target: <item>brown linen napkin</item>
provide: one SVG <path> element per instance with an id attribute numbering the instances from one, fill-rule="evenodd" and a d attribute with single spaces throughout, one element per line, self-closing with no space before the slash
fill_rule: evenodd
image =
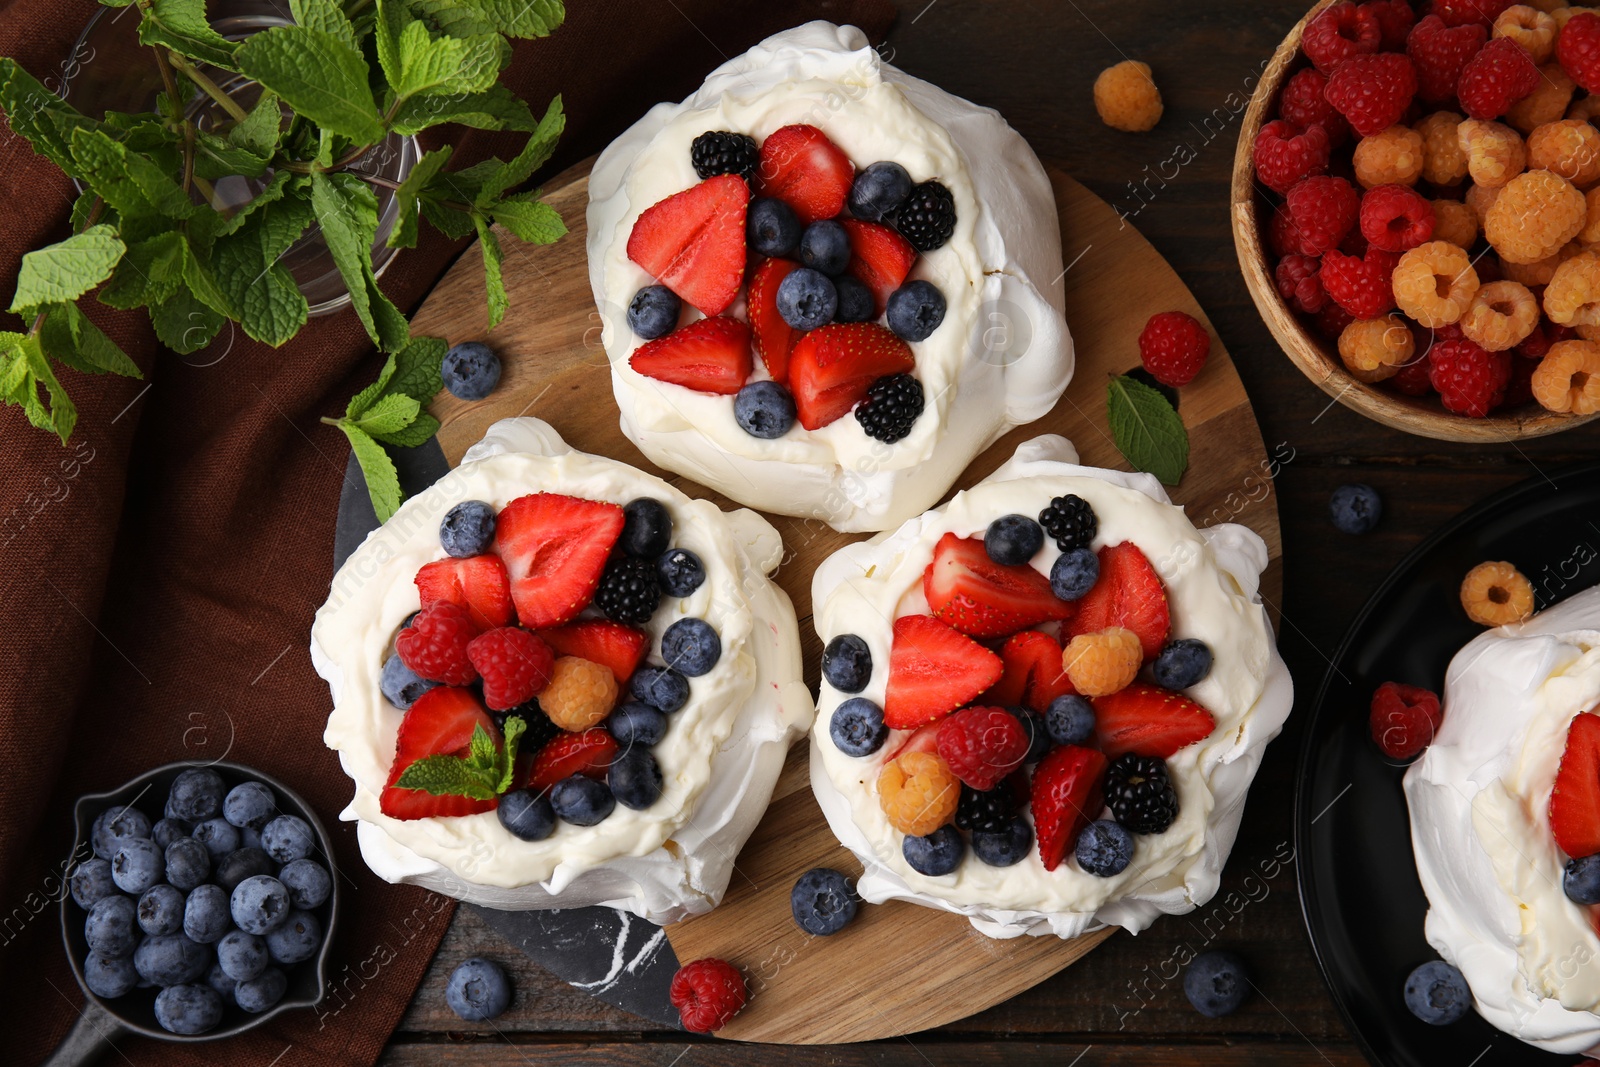
<path id="1" fill-rule="evenodd" d="M 312 616 L 328 590 L 336 508 L 349 450 L 341 434 L 317 422 L 372 378 L 380 364 L 352 312 L 319 319 L 278 351 L 238 337 L 226 354 L 182 357 L 158 347 L 141 313 L 118 313 L 91 303 L 85 308 L 147 371 L 144 381 L 61 372 L 81 415 L 69 447 L 29 425 L 15 407 L 0 411 L 0 597 L 6 628 L 0 654 L 0 1060 L 39 1063 L 74 1021 L 81 999 L 60 944 L 56 913 L 76 796 L 111 788 L 162 761 L 227 757 L 274 774 L 307 798 L 330 828 L 346 881 L 329 998 L 320 1013 L 288 1013 L 260 1030 L 221 1043 L 191 1046 L 124 1038 L 106 1062 L 253 1065 L 370 1064 L 396 1025 L 453 913 L 453 903 L 416 888 L 387 886 L 362 865 L 351 826 L 335 820 L 352 787 L 320 739 L 330 700 L 306 650 Z M 686 96 L 709 69 L 771 33 L 816 17 L 855 23 L 880 40 L 895 14 L 889 0 L 591 2 L 570 0 L 567 24 L 550 40 L 520 43 L 506 81 L 539 111 L 555 92 L 564 94 L 568 132 L 548 174 L 596 151 L 654 102 Z M 0 126 L 0 295 L 8 299 L 23 252 L 66 235 L 73 188 L 66 178 Z M 16 0 L 0 6 L 0 49 L 42 80 L 53 77 L 96 5 L 90 0 Z M 398 256 L 382 285 L 401 307 L 412 311 L 463 248 L 424 226 L 421 246 Z M 521 138 L 450 128 L 457 166 L 516 151 Z"/>

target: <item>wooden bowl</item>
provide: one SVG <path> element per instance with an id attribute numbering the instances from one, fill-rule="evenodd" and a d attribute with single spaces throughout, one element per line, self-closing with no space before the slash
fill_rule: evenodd
<path id="1" fill-rule="evenodd" d="M 1231 179 L 1231 212 L 1236 250 L 1248 290 L 1272 334 L 1295 365 L 1314 383 L 1339 402 L 1384 425 L 1424 437 L 1461 442 L 1498 443 L 1556 433 L 1592 420 L 1596 415 L 1579 416 L 1550 412 L 1533 402 L 1479 419 L 1445 411 L 1436 395 L 1416 398 L 1356 380 L 1342 363 L 1335 345 L 1312 332 L 1280 298 L 1271 269 L 1272 258 L 1261 231 L 1273 208 L 1254 178 L 1253 143 L 1275 105 L 1286 78 L 1308 63 L 1300 54 L 1300 41 L 1308 21 L 1337 0 L 1318 0 L 1304 18 L 1291 30 L 1264 69 L 1243 117 Z"/>

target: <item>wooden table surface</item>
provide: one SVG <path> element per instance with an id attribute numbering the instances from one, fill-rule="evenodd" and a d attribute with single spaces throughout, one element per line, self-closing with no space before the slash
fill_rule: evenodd
<path id="1" fill-rule="evenodd" d="M 1424 440 L 1381 427 L 1334 403 L 1295 370 L 1263 327 L 1241 281 L 1229 229 L 1227 195 L 1238 122 L 1256 75 L 1306 6 L 1293 0 L 1183 4 L 1128 0 L 909 0 L 883 50 L 899 67 L 1001 112 L 1045 160 L 1055 162 L 1123 212 L 1166 257 L 1198 297 L 1240 368 L 1270 453 L 1287 457 L 1277 481 L 1287 571 L 1280 647 L 1295 677 L 1300 711 L 1308 709 L 1332 651 L 1367 595 L 1413 545 L 1468 504 L 1550 467 L 1595 455 L 1596 430 L 1589 428 L 1517 445 L 1469 446 Z M 1223 1064 L 1356 1065 L 1364 1063 L 1316 971 L 1300 914 L 1291 839 L 1292 784 L 1300 734 L 1294 718 L 1266 755 L 1217 902 L 1188 916 L 1165 918 L 1137 938 L 1119 933 L 1080 963 L 1020 996 L 953 1026 L 876 1044 L 817 1048 L 748 1047 L 674 1032 L 615 1009 L 543 971 L 461 910 L 382 1064 L 495 1067 L 535 1062 L 708 1067 L 715 1064 L 984 1065 L 1045 1057 L 1062 1067 L 1210 1067 Z M 1236 949 L 1253 963 L 1260 993 L 1230 1019 L 1207 1021 L 1190 1008 L 1174 978 L 1174 957 L 1211 944 Z M 1166 103 L 1165 117 L 1149 134 L 1125 134 L 1102 127 L 1091 106 L 1091 84 L 1099 70 L 1125 57 L 1150 62 Z M 517 991 L 512 1009 L 492 1024 L 464 1024 L 444 1006 L 444 981 L 457 962 L 480 952 L 510 964 Z M 1341 535 L 1327 522 L 1326 499 L 1336 485 L 1367 481 L 1383 495 L 1387 511 L 1377 530 L 1361 539 Z M 715 27 L 704 27 L 706 70 L 721 61 Z M 1229 889 L 1238 891 L 1234 910 L 1218 904 Z M 1092 248 L 1073 269 L 1094 269 Z"/>

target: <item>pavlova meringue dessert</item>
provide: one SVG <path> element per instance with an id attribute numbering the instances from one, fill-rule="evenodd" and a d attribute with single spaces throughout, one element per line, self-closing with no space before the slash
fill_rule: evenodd
<path id="1" fill-rule="evenodd" d="M 312 662 L 331 687 L 334 705 L 323 736 L 356 786 L 343 818 L 356 821 L 363 858 L 378 875 L 496 908 L 523 910 L 607 904 L 661 923 L 708 911 L 721 900 L 737 853 L 763 813 L 790 743 L 812 722 L 813 704 L 802 679 L 796 619 L 789 598 L 769 578 L 783 554 L 778 533 L 747 509 L 725 513 L 623 463 L 573 450 L 538 418 L 497 422 L 455 469 L 372 532 L 338 572 L 312 629 Z"/>
<path id="2" fill-rule="evenodd" d="M 1257 592 L 1268 551 L 1254 531 L 1230 523 L 1197 530 L 1151 476 L 1081 466 L 1070 443 L 1057 435 L 1027 441 L 992 475 L 947 503 L 871 540 L 841 549 L 822 564 L 812 581 L 816 625 L 824 644 L 822 690 L 811 741 L 811 785 L 835 835 L 866 867 L 858 888 L 868 902 L 903 899 L 967 916 L 976 929 L 992 937 L 1053 934 L 1067 939 L 1110 924 L 1139 932 L 1161 914 L 1184 914 L 1211 899 L 1238 829 L 1245 797 L 1265 748 L 1289 714 L 1293 687 Z"/>
<path id="3" fill-rule="evenodd" d="M 1600 1055 L 1600 788 L 1600 588 L 1590 588 L 1524 622 L 1489 629 L 1456 653 L 1446 674 L 1442 722 L 1432 744 L 1405 776 L 1415 860 L 1430 907 L 1425 927 L 1428 942 L 1464 975 L 1478 1013 L 1502 1031 L 1552 1053 Z"/>
<path id="4" fill-rule="evenodd" d="M 883 62 L 859 29 L 817 21 L 774 36 L 717 68 L 688 100 L 654 107 L 601 154 L 589 178 L 588 262 L 624 433 L 654 462 L 764 511 L 818 518 L 843 531 L 887 530 L 936 502 L 977 454 L 1011 427 L 1037 420 L 1051 409 L 1071 379 L 1074 352 L 1065 321 L 1059 227 L 1050 182 L 1032 149 L 998 116 Z"/>

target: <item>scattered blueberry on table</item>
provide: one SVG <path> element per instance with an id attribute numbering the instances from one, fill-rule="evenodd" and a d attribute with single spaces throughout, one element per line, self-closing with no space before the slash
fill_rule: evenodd
<path id="1" fill-rule="evenodd" d="M 1374 488 L 1362 483 L 1353 483 L 1338 487 L 1331 495 L 1329 501 L 1329 513 L 1333 525 L 1342 532 L 1354 535 L 1366 534 L 1375 527 L 1382 515 L 1382 501 Z"/>
<path id="2" fill-rule="evenodd" d="M 1185 970 L 1183 978 L 1184 991 L 1192 1006 L 1201 1014 L 1209 1018 L 1225 1017 L 1237 1011 L 1249 992 L 1251 985 L 1248 967 L 1240 956 L 1227 950 L 1210 950 L 1195 957 Z"/>
<path id="3" fill-rule="evenodd" d="M 509 980 L 499 965 L 480 956 L 462 962 L 452 973 L 446 986 L 446 1001 L 451 1010 L 465 1021 L 483 1021 L 498 1017 L 509 1007 L 512 995 Z"/>
<path id="4" fill-rule="evenodd" d="M 841 872 L 831 868 L 818 867 L 805 872 L 796 882 L 791 892 L 791 911 L 796 924 L 805 932 L 819 936 L 828 936 L 839 932 L 855 918 L 858 908 L 858 899 L 850 879 Z"/>
<path id="5" fill-rule="evenodd" d="M 482 400 L 491 393 L 500 380 L 502 367 L 499 357 L 486 345 L 480 342 L 465 342 L 448 349 L 441 363 L 441 377 L 446 390 L 459 399 L 470 401 Z"/>

